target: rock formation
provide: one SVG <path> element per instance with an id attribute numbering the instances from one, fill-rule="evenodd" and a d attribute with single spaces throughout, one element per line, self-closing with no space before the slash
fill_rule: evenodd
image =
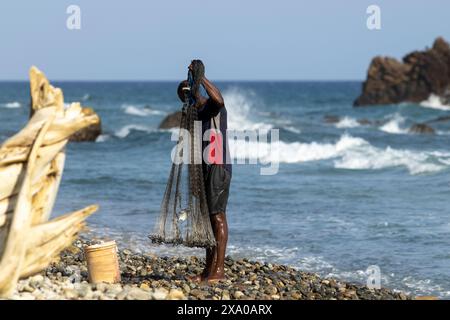
<path id="1" fill-rule="evenodd" d="M 166 116 L 160 124 L 159 127 L 161 129 L 168 129 L 178 127 L 180 126 L 181 117 L 182 113 L 181 111 L 177 111 L 175 112 L 170 114 Z"/>
<path id="2" fill-rule="evenodd" d="M 47 107 L 51 103 L 58 103 L 59 106 L 64 101 L 63 95 L 61 90 L 53 88 L 44 74 L 36 68 L 31 68 L 30 73 L 30 90 L 31 98 L 30 117 L 34 115 L 35 112 L 41 108 Z M 97 137 L 101 134 L 101 122 L 99 117 L 92 108 L 82 107 L 80 105 L 83 114 L 90 117 L 92 123 L 88 126 L 82 128 L 76 132 L 70 137 L 70 141 L 95 141 Z"/>
<path id="3" fill-rule="evenodd" d="M 440 97 L 444 105 L 450 102 L 450 45 L 442 38 L 437 38 L 431 48 L 424 51 L 415 51 L 405 56 L 401 62 L 393 58 L 385 57 L 375 57 L 372 61 L 369 67 L 366 81 L 364 82 L 361 95 L 354 101 L 354 105 L 358 106 L 382 104 L 393 104 L 403 102 L 411 102 L 415 103 L 427 100 L 430 95 L 434 94 Z"/>
<path id="4" fill-rule="evenodd" d="M 363 119 L 356 119 L 357 123 L 360 125 L 380 125 L 384 124 L 382 121 L 378 120 L 373 120 L 373 121 L 366 118 L 361 118 Z M 325 123 L 330 124 L 336 124 L 343 120 L 344 119 L 340 117 L 335 115 L 325 115 L 324 118 L 323 117 Z"/>
<path id="5" fill-rule="evenodd" d="M 433 128 L 426 124 L 422 123 L 416 123 L 412 125 L 409 130 L 410 133 L 429 134 L 434 134 L 435 132 L 435 130 Z"/>
<path id="6" fill-rule="evenodd" d="M 72 103 L 68 108 L 64 108 L 63 94 L 61 90 L 50 85 L 43 74 L 33 66 L 30 71 L 30 80 L 32 100 L 32 117 L 23 129 L 3 143 L 0 148 L 0 297 L 8 297 L 13 291 L 18 279 L 42 271 L 66 247 L 70 245 L 83 226 L 83 221 L 98 208 L 95 205 L 48 221 L 56 199 L 65 163 L 65 147 L 72 134 L 98 122 L 98 116 L 85 114 L 79 103 Z"/>
<path id="7" fill-rule="evenodd" d="M 324 122 L 326 123 L 333 124 L 337 123 L 341 120 L 339 116 L 331 115 L 325 115 L 324 118 Z"/>

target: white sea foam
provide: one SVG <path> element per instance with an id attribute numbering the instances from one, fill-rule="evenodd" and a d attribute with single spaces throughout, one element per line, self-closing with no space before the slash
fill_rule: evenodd
<path id="1" fill-rule="evenodd" d="M 232 256 L 239 258 L 240 257 L 248 257 L 250 251 L 251 253 L 251 259 L 252 259 L 264 262 L 277 263 L 281 263 L 286 264 L 296 260 L 298 256 L 298 251 L 299 251 L 297 247 L 283 247 L 279 248 L 272 246 L 267 245 L 260 247 L 240 245 L 240 246 L 233 245 L 229 245 L 227 249 L 228 253 Z"/>
<path id="2" fill-rule="evenodd" d="M 95 142 L 101 143 L 106 141 L 109 140 L 110 136 L 107 134 L 102 134 L 97 137 Z"/>
<path id="3" fill-rule="evenodd" d="M 253 110 L 258 107 L 255 104 L 255 98 L 253 92 L 246 92 L 235 88 L 226 91 L 223 95 L 228 115 L 228 128 L 236 130 L 255 130 L 260 129 L 267 130 L 271 129 L 274 125 L 267 123 L 263 122 L 259 122 L 254 119 L 254 114 L 252 114 L 252 108 Z"/>
<path id="4" fill-rule="evenodd" d="M 397 277 L 395 273 L 386 273 L 382 272 L 380 275 L 380 281 L 383 286 L 391 288 L 394 291 L 400 291 L 408 294 L 433 295 L 437 295 L 443 298 L 447 298 L 450 296 L 450 292 L 445 290 L 443 287 L 435 283 L 429 279 L 419 279 L 410 276 L 402 278 Z M 341 270 L 325 261 L 320 257 L 308 257 L 300 259 L 300 261 L 304 260 L 308 263 L 301 263 L 300 270 L 314 271 L 326 278 L 331 278 L 338 279 L 365 284 L 371 274 L 368 270 Z"/>
<path id="5" fill-rule="evenodd" d="M 418 279 L 408 276 L 401 280 L 402 284 L 414 293 L 418 292 L 422 295 L 435 295 L 438 291 L 440 297 L 447 298 L 450 296 L 450 292 L 445 290 L 441 285 L 434 283 L 429 279 Z M 411 291 L 405 291 L 408 293 Z"/>
<path id="6" fill-rule="evenodd" d="M 395 114 L 388 122 L 379 128 L 382 131 L 393 134 L 406 134 L 408 133 L 408 129 L 400 127 L 404 124 L 405 119 L 399 114 Z"/>
<path id="7" fill-rule="evenodd" d="M 291 126 L 288 126 L 283 129 L 286 129 L 288 131 L 292 132 L 293 133 L 300 134 L 301 132 L 301 130 L 295 127 Z"/>
<path id="8" fill-rule="evenodd" d="M 230 141 L 230 150 L 231 156 L 237 159 L 259 159 L 265 162 L 273 162 L 278 160 L 283 163 L 293 163 L 314 161 L 338 157 L 344 150 L 365 142 L 359 138 L 354 138 L 348 135 L 344 135 L 336 144 L 328 143 L 319 143 L 315 142 L 309 143 L 303 143 L 297 142 L 289 143 L 282 141 L 277 141 L 272 143 L 254 142 Z"/>
<path id="9" fill-rule="evenodd" d="M 354 169 L 372 169 L 376 170 L 391 167 L 397 167 L 402 166 L 407 168 L 411 175 L 425 173 L 430 173 L 439 171 L 444 169 L 446 166 L 432 155 L 426 152 L 422 152 L 406 150 L 399 150 L 388 147 L 384 149 L 381 149 L 374 147 L 367 143 L 367 144 L 358 148 L 348 150 L 343 154 L 341 158 L 335 161 L 335 168 Z M 447 157 L 450 157 L 450 153 Z"/>
<path id="10" fill-rule="evenodd" d="M 352 128 L 360 126 L 360 125 L 356 119 L 349 117 L 345 116 L 344 118 L 340 119 L 341 120 L 334 125 L 338 128 Z"/>
<path id="11" fill-rule="evenodd" d="M 449 153 L 441 151 L 432 151 L 434 152 L 429 152 L 430 155 L 435 157 L 439 162 L 445 165 L 450 165 L 450 160 Z"/>
<path id="12" fill-rule="evenodd" d="M 124 138 L 128 136 L 132 130 L 146 132 L 146 133 L 150 133 L 155 131 L 155 129 L 147 126 L 135 124 L 131 124 L 123 127 L 115 132 L 115 136 L 119 137 L 120 138 Z"/>
<path id="13" fill-rule="evenodd" d="M 123 105 L 122 108 L 126 114 L 132 115 L 135 116 L 145 117 L 153 115 L 160 115 L 165 113 L 159 110 L 154 110 L 147 107 L 142 108 L 132 105 Z"/>
<path id="14" fill-rule="evenodd" d="M 432 94 L 431 94 L 428 99 L 420 103 L 421 106 L 428 108 L 436 109 L 441 110 L 450 110 L 450 106 L 449 105 L 445 105 L 442 100 L 438 95 Z"/>
<path id="15" fill-rule="evenodd" d="M 22 106 L 21 103 L 20 103 L 16 101 L 12 102 L 10 102 L 2 104 L 0 105 L 6 108 L 12 109 L 16 108 L 20 108 Z"/>
<path id="16" fill-rule="evenodd" d="M 400 150 L 389 147 L 384 148 L 378 148 L 372 145 L 364 139 L 345 134 L 335 143 L 321 143 L 317 142 L 305 143 L 296 142 L 290 143 L 278 141 L 272 143 L 258 142 L 229 141 L 231 158 L 241 160 L 245 159 L 254 160 L 258 160 L 263 163 L 275 162 L 286 163 L 297 163 L 330 159 L 334 159 L 334 167 L 340 169 L 367 170 L 375 170 L 393 167 L 405 167 L 412 174 L 430 173 L 439 171 L 444 169 L 450 165 L 450 153 L 440 152 L 441 153 L 409 150 Z"/>

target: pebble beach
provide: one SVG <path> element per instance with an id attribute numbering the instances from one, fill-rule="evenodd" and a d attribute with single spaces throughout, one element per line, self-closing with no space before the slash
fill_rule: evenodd
<path id="1" fill-rule="evenodd" d="M 84 246 L 92 244 L 91 240 L 79 239 L 61 253 L 59 261 L 54 262 L 44 271 L 29 278 L 20 280 L 11 299 L 34 300 L 64 300 L 68 299 L 87 300 L 234 300 L 377 300 L 409 300 L 411 296 L 384 288 L 378 289 L 370 289 L 362 285 L 348 283 L 332 279 L 324 279 L 313 273 L 303 272 L 287 266 L 241 259 L 235 260 L 227 257 L 225 270 L 227 279 L 216 284 L 194 283 L 188 281 L 187 277 L 201 272 L 204 266 L 204 260 L 194 256 L 185 258 L 157 256 L 153 254 L 136 253 L 129 249 L 119 249 L 119 261 L 121 276 L 121 283 L 113 284 L 100 283 L 92 284 L 88 282 L 88 271 L 83 251 Z"/>

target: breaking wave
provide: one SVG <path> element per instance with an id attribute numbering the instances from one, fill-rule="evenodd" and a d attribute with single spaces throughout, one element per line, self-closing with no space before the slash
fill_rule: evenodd
<path id="1" fill-rule="evenodd" d="M 10 102 L 2 104 L 1 105 L 2 107 L 11 109 L 16 108 L 20 108 L 22 106 L 21 103 L 20 103 L 16 101 L 12 102 Z"/>
<path id="2" fill-rule="evenodd" d="M 139 131 L 143 132 L 148 133 L 154 132 L 155 130 L 154 128 L 142 125 L 135 124 L 131 124 L 123 127 L 115 132 L 115 136 L 119 138 L 125 138 L 133 131 Z"/>
<path id="3" fill-rule="evenodd" d="M 450 106 L 449 105 L 445 105 L 439 96 L 434 94 L 431 94 L 428 99 L 420 103 L 421 106 L 428 108 L 440 110 L 450 110 Z"/>
<path id="4" fill-rule="evenodd" d="M 228 89 L 224 94 L 224 99 L 227 111 L 228 128 L 236 130 L 267 130 L 272 129 L 273 125 L 265 122 L 257 121 L 252 113 L 252 109 L 257 108 L 255 105 L 255 99 L 254 94 L 240 90 L 236 89 Z"/>
<path id="5" fill-rule="evenodd" d="M 335 124 L 336 128 L 352 128 L 360 126 L 360 125 L 356 119 L 349 117 L 345 116 L 344 118 L 340 119 L 340 121 Z"/>
<path id="6" fill-rule="evenodd" d="M 284 127 L 284 129 L 290 132 L 297 134 L 301 134 L 301 130 L 295 127 L 291 126 L 286 126 L 288 127 Z"/>
<path id="7" fill-rule="evenodd" d="M 400 127 L 404 124 L 405 119 L 399 114 L 395 114 L 390 121 L 378 128 L 382 131 L 393 134 L 406 134 L 408 133 L 408 129 Z"/>
<path id="8" fill-rule="evenodd" d="M 368 170 L 375 170 L 394 167 L 403 167 L 407 169 L 411 175 L 426 173 L 433 173 L 444 169 L 450 165 L 450 153 L 442 152 L 432 152 L 394 149 L 390 147 L 382 148 L 377 148 L 364 139 L 346 134 L 343 134 L 337 142 L 333 143 L 321 143 L 317 142 L 305 143 L 297 142 L 289 143 L 281 141 L 277 141 L 272 143 L 260 142 L 229 141 L 231 157 L 239 161 L 248 160 L 257 160 L 263 163 L 279 162 L 282 163 L 295 163 L 334 159 L 333 166 L 337 169 Z"/>
<path id="9" fill-rule="evenodd" d="M 126 114 L 132 115 L 135 116 L 145 117 L 153 115 L 161 115 L 165 113 L 159 110 L 155 110 L 148 107 L 143 107 L 143 108 L 132 105 L 123 105 L 122 108 Z"/>
<path id="10" fill-rule="evenodd" d="M 109 141 L 110 135 L 106 134 L 102 134 L 100 135 L 96 138 L 95 142 L 99 143 L 106 142 L 108 139 Z"/>

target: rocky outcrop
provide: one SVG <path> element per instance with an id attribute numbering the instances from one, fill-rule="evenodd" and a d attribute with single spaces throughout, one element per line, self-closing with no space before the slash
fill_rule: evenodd
<path id="1" fill-rule="evenodd" d="M 366 118 L 361 118 L 363 119 L 356 119 L 356 122 L 360 125 L 380 125 L 384 124 L 384 122 L 379 120 L 373 120 L 373 121 Z M 337 124 L 344 119 L 340 117 L 335 115 L 325 115 L 323 119 L 325 123 L 330 124 Z"/>
<path id="2" fill-rule="evenodd" d="M 409 130 L 410 133 L 427 134 L 434 134 L 435 132 L 435 130 L 433 128 L 426 124 L 420 123 L 416 123 L 411 126 Z"/>
<path id="3" fill-rule="evenodd" d="M 361 125 L 369 125 L 373 124 L 372 121 L 371 121 L 367 119 L 363 118 L 364 119 L 358 119 L 357 122 Z"/>
<path id="4" fill-rule="evenodd" d="M 170 114 L 166 116 L 160 124 L 159 127 L 161 129 L 167 129 L 179 127 L 180 125 L 182 113 L 181 111 L 177 111 L 175 112 Z"/>
<path id="5" fill-rule="evenodd" d="M 438 95 L 442 100 L 442 104 L 447 104 L 450 100 L 450 45 L 442 38 L 437 38 L 431 48 L 424 51 L 415 51 L 405 56 L 402 62 L 390 57 L 375 57 L 372 61 L 369 67 L 366 81 L 363 84 L 362 93 L 354 102 L 354 106 L 360 106 L 382 104 L 393 104 L 403 102 L 420 102 L 426 100 L 432 94 Z"/>
<path id="6" fill-rule="evenodd" d="M 325 115 L 324 118 L 324 122 L 326 123 L 333 124 L 337 123 L 341 120 L 340 117 L 333 115 Z"/>

